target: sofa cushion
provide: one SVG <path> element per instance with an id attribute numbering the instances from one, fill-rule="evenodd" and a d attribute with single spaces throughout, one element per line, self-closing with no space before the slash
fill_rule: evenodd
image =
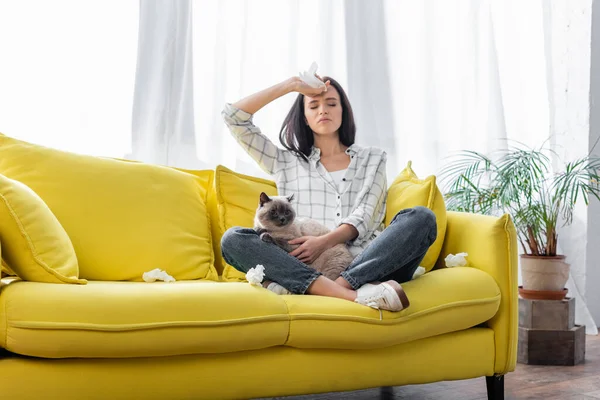
<path id="1" fill-rule="evenodd" d="M 26 185 L 0 174 L 0 240 L 4 245 L 4 251 L 3 258 L 14 272 L 18 274 L 23 280 L 52 283 L 86 283 L 85 280 L 78 279 L 78 261 L 71 240 L 56 217 L 40 197 Z"/>
<path id="2" fill-rule="evenodd" d="M 281 297 L 261 288 L 242 283 L 223 283 L 207 281 L 180 281 L 172 283 L 118 282 L 91 281 L 86 285 L 54 285 L 34 282 L 14 281 L 0 289 L 0 346 L 19 354 L 49 358 L 78 357 L 140 357 L 229 352 L 284 345 L 288 333 L 289 319 L 286 306 Z"/>
<path id="3" fill-rule="evenodd" d="M 81 278 L 96 280 L 141 280 L 144 272 L 158 268 L 165 270 L 176 279 L 218 279 L 214 268 L 209 218 L 206 205 L 207 189 L 202 180 L 196 176 L 170 168 L 136 162 L 128 162 L 69 153 L 24 142 L 0 134 L 0 173 L 26 184 L 42 198 L 60 222 L 71 239 L 79 262 L 79 274 Z"/>
<path id="4" fill-rule="evenodd" d="M 419 179 L 412 169 L 410 160 L 407 166 L 395 179 L 388 190 L 388 194 L 385 223 L 387 227 L 396 214 L 403 209 L 418 206 L 423 206 L 432 210 L 436 216 L 437 228 L 437 237 L 422 260 L 421 265 L 429 272 L 434 266 L 438 258 L 444 241 L 447 222 L 446 209 L 444 199 L 436 183 L 436 177 L 432 175 L 424 179 Z"/>
<path id="5" fill-rule="evenodd" d="M 403 285 L 411 304 L 407 309 L 399 312 L 391 312 L 383 311 L 381 321 L 379 311 L 371 308 L 341 299 L 313 296 L 282 296 L 287 304 L 291 319 L 289 337 L 286 345 L 302 348 L 323 348 L 368 349 L 390 346 L 423 338 L 466 329 L 487 321 L 495 315 L 500 303 L 500 291 L 494 279 L 488 274 L 477 269 L 465 267 L 456 267 L 433 271 Z"/>
<path id="6" fill-rule="evenodd" d="M 268 196 L 277 195 L 277 190 L 275 182 L 268 180 L 237 173 L 223 166 L 219 165 L 216 169 L 215 182 L 218 209 L 220 218 L 220 233 L 219 240 L 227 229 L 235 226 L 250 227 L 254 227 L 254 217 L 259 200 L 260 193 L 265 192 Z M 245 275 L 223 261 L 224 268 L 222 278 L 226 281 L 245 281 Z"/>

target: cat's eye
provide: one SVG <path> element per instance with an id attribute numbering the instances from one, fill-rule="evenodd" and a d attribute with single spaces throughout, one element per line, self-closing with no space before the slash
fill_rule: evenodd
<path id="1" fill-rule="evenodd" d="M 286 210 L 285 213 L 286 216 L 290 215 L 290 210 Z"/>

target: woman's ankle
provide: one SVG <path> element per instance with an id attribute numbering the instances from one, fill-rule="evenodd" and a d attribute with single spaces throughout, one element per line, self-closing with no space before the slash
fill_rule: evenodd
<path id="1" fill-rule="evenodd" d="M 340 298 L 352 301 L 356 300 L 356 291 L 350 288 L 345 287 L 342 285 L 323 276 L 319 276 L 309 287 L 306 292 L 307 294 L 324 296 Z"/>
<path id="2" fill-rule="evenodd" d="M 341 276 L 335 280 L 335 283 L 345 288 L 352 290 L 354 290 L 353 288 L 347 280 Z"/>

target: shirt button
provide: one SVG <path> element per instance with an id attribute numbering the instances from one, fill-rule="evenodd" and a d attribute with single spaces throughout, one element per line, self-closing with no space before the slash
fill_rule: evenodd
<path id="1" fill-rule="evenodd" d="M 340 213 L 337 213 L 338 218 L 340 215 Z"/>
<path id="2" fill-rule="evenodd" d="M 338 194 L 337 198 L 340 199 L 341 198 Z"/>
<path id="3" fill-rule="evenodd" d="M 344 178 L 341 180 L 346 181 L 346 179 Z"/>

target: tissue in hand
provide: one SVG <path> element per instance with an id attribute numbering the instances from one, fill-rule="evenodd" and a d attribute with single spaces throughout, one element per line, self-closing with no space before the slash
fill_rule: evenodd
<path id="1" fill-rule="evenodd" d="M 246 274 L 246 279 L 251 285 L 260 286 L 261 286 L 262 282 L 264 278 L 264 266 L 259 264 L 255 267 L 250 269 Z"/>
<path id="2" fill-rule="evenodd" d="M 300 72 L 299 77 L 306 83 L 311 87 L 316 88 L 325 87 L 325 83 L 323 82 L 315 76 L 318 66 L 316 62 L 313 62 L 310 67 L 308 71 Z"/>
<path id="3" fill-rule="evenodd" d="M 449 254 L 445 259 L 445 261 L 446 267 L 450 267 L 463 266 L 467 265 L 467 261 L 465 257 L 469 255 L 466 253 L 459 253 L 455 255 L 451 254 Z"/>
<path id="4" fill-rule="evenodd" d="M 156 269 L 143 273 L 143 280 L 146 282 L 154 282 L 158 280 L 161 280 L 165 282 L 173 282 L 176 280 L 175 279 L 164 271 L 161 270 L 157 268 Z"/>

